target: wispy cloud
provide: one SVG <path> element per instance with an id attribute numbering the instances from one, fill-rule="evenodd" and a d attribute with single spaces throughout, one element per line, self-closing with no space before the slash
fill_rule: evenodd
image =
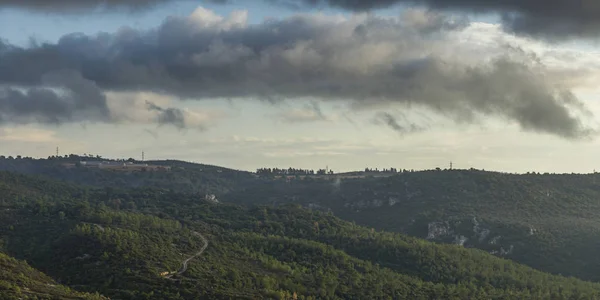
<path id="1" fill-rule="evenodd" d="M 336 121 L 340 118 L 335 114 L 327 114 L 323 112 L 320 106 L 317 102 L 313 101 L 306 104 L 301 108 L 292 108 L 286 109 L 274 115 L 277 120 L 288 123 L 301 123 L 321 121 L 328 122 Z"/>
<path id="2" fill-rule="evenodd" d="M 380 112 L 376 114 L 374 121 L 375 124 L 382 124 L 390 128 L 398 133 L 402 135 L 410 133 L 414 133 L 425 129 L 407 120 L 403 114 L 399 114 L 399 118 L 387 112 Z M 402 120 L 397 119 L 401 118 Z"/>

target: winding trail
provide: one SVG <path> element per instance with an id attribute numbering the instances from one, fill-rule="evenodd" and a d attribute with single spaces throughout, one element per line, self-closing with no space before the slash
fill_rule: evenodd
<path id="1" fill-rule="evenodd" d="M 201 255 L 206 249 L 208 245 L 208 240 L 201 234 L 195 231 L 192 231 L 192 235 L 193 234 L 201 238 L 204 244 L 200 250 L 198 252 L 186 259 L 182 262 L 182 266 L 176 273 L 167 275 L 164 277 L 171 279 L 172 276 L 177 275 L 182 275 L 188 268 L 188 263 L 193 259 Z"/>

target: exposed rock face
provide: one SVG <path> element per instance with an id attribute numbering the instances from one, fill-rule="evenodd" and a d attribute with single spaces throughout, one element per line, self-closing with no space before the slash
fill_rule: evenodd
<path id="1" fill-rule="evenodd" d="M 489 229 L 481 228 L 479 223 L 476 218 L 477 217 L 473 217 L 472 221 L 473 225 L 473 231 L 477 237 L 479 242 L 483 242 L 489 235 L 490 234 L 490 230 Z"/>
<path id="2" fill-rule="evenodd" d="M 535 234 L 537 233 L 537 229 L 536 229 L 532 227 L 530 227 L 529 230 L 529 234 L 530 236 Z"/>
<path id="3" fill-rule="evenodd" d="M 220 202 L 214 194 L 206 194 L 205 196 L 205 200 L 213 203 L 220 203 Z"/>
<path id="4" fill-rule="evenodd" d="M 489 244 L 492 245 L 496 245 L 499 241 L 501 238 L 501 236 L 497 236 L 493 237 L 491 240 L 490 238 Z"/>
<path id="5" fill-rule="evenodd" d="M 462 246 L 479 248 L 493 254 L 500 256 L 507 256 L 513 254 L 515 250 L 511 239 L 504 237 L 511 234 L 497 228 L 473 215 L 469 218 L 448 216 L 420 215 L 412 219 L 405 219 L 402 225 L 394 229 L 401 232 L 441 243 L 448 243 Z M 394 207 L 394 209 L 410 204 L 411 198 L 422 193 L 419 189 L 410 188 L 408 182 L 404 182 L 404 192 L 384 192 L 369 190 L 360 191 L 360 197 L 354 198 L 350 197 L 343 200 L 355 199 L 351 201 L 344 201 L 342 210 L 347 210 L 353 214 L 359 214 L 363 212 L 386 214 L 386 209 Z M 307 201 L 306 205 L 310 208 L 325 211 L 332 211 L 318 202 Z M 537 233 L 536 229 L 532 227 L 525 228 L 529 236 Z"/>
<path id="6" fill-rule="evenodd" d="M 464 246 L 465 242 L 469 241 L 467 240 L 469 239 L 461 235 L 456 235 L 458 236 L 455 236 L 454 244 L 462 246 Z"/>
<path id="7" fill-rule="evenodd" d="M 430 222 L 428 225 L 428 231 L 427 240 L 433 240 L 450 242 L 457 245 L 464 246 L 469 239 L 465 236 L 460 234 L 455 234 L 455 231 L 451 227 L 450 223 L 447 221 L 442 222 Z"/>
<path id="8" fill-rule="evenodd" d="M 446 221 L 431 221 L 427 223 L 427 240 L 444 243 L 449 243 L 466 247 L 474 247 L 486 250 L 490 253 L 499 256 L 507 256 L 513 254 L 515 250 L 514 245 L 510 244 L 510 240 L 504 240 L 501 235 L 492 235 L 492 230 L 485 228 L 483 224 L 475 217 L 464 220 L 453 220 L 449 219 Z M 536 230 L 531 231 L 535 233 Z"/>
<path id="9" fill-rule="evenodd" d="M 430 222 L 428 225 L 428 234 L 426 239 L 430 240 L 433 239 L 437 239 L 443 237 L 448 236 L 453 234 L 453 232 L 450 228 L 449 222 L 445 221 L 446 222 Z"/>
<path id="10" fill-rule="evenodd" d="M 514 245 L 510 245 L 509 249 L 507 250 L 506 250 L 502 247 L 498 250 L 491 251 L 490 253 L 495 255 L 504 256 L 512 254 L 514 250 Z"/>

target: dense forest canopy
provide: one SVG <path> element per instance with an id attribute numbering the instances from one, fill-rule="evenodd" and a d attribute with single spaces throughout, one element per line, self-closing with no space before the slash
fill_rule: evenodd
<path id="1" fill-rule="evenodd" d="M 57 299 L 74 299 L 97 300 L 104 300 L 108 298 L 102 296 L 97 293 L 91 294 L 77 292 L 72 289 L 58 283 L 46 275 L 34 269 L 22 261 L 17 260 L 6 255 L 0 252 L 0 299 L 10 300 L 25 299 L 42 299 L 46 300 Z"/>
<path id="2" fill-rule="evenodd" d="M 221 200 L 235 203 L 277 205 L 292 203 L 332 213 L 341 218 L 381 230 L 399 232 L 440 242 L 460 244 L 466 247 L 473 247 L 553 273 L 569 275 L 591 280 L 599 280 L 600 259 L 595 254 L 599 246 L 600 230 L 600 174 L 508 174 L 470 170 L 447 170 L 443 171 L 404 172 L 392 176 L 378 177 L 346 178 L 330 181 L 308 179 L 285 182 L 279 181 L 259 183 L 239 189 L 221 196 Z"/>
<path id="3" fill-rule="evenodd" d="M 77 156 L 37 160 L 26 158 L 0 159 L 0 169 L 9 171 L 0 174 L 1 237 L 0 246 L 7 254 L 27 262 L 62 283 L 83 292 L 99 293 L 114 297 L 151 298 L 158 294 L 169 299 L 203 297 L 248 297 L 295 294 L 299 298 L 351 298 L 356 295 L 371 297 L 358 291 L 340 287 L 356 283 L 352 281 L 337 282 L 332 294 L 325 293 L 318 283 L 306 279 L 332 268 L 367 276 L 396 278 L 392 285 L 417 280 L 422 290 L 403 289 L 431 297 L 427 284 L 444 285 L 444 293 L 454 293 L 463 288 L 474 294 L 473 286 L 462 287 L 467 282 L 485 290 L 482 295 L 501 295 L 509 292 L 535 294 L 543 299 L 547 281 L 537 281 L 537 287 L 525 280 L 533 270 L 522 269 L 525 275 L 510 273 L 514 284 L 505 285 L 506 279 L 495 278 L 487 271 L 525 268 L 510 262 L 515 261 L 545 272 L 598 281 L 599 258 L 595 255 L 600 238 L 600 174 L 510 174 L 472 170 L 432 170 L 419 172 L 393 169 L 361 171 L 320 177 L 309 170 L 265 168 L 266 175 L 177 161 L 153 161 L 148 163 L 171 166 L 167 172 L 116 172 L 84 167 L 64 168 L 63 163 L 83 159 Z M 314 268 L 311 255 L 300 254 L 310 250 L 288 252 L 284 257 L 279 256 L 286 247 L 305 247 L 303 243 L 310 243 L 310 247 L 328 247 L 356 261 L 347 271 L 348 266 L 326 264 L 321 271 Z M 179 271 L 182 261 L 203 245 L 196 233 L 202 233 L 211 243 L 205 252 L 192 262 L 184 277 L 166 281 L 158 273 Z M 208 280 L 219 288 L 194 292 L 181 290 L 190 280 Z M 246 282 L 231 285 L 229 276 L 218 282 L 210 275 L 218 270 Z M 296 275 L 288 278 L 262 264 L 269 261 Z M 595 285 L 576 281 L 573 292 L 583 286 L 595 291 Z M 241 261 L 237 257 L 241 252 L 254 258 Z M 370 264 L 374 267 L 366 274 L 360 264 Z M 237 294 L 240 284 L 248 289 L 244 295 Z M 535 273 L 553 280 L 564 280 L 544 273 Z M 278 178 L 275 173 L 295 174 L 291 177 Z M 93 267 L 94 271 L 81 274 L 81 268 Z M 394 290 L 386 290 L 377 295 L 394 295 Z M 431 244 L 425 240 L 453 245 L 447 246 Z M 271 244 L 278 249 L 274 253 L 268 251 Z M 132 285 L 144 287 L 133 291 Z"/>
<path id="4" fill-rule="evenodd" d="M 132 189 L 83 187 L 24 175 L 0 172 L 0 233 L 2 251 L 19 259 L 27 260 L 32 266 L 73 289 L 83 292 L 98 293 L 112 298 L 159 299 L 412 299 L 589 299 L 600 296 L 600 284 L 547 274 L 479 250 L 433 243 L 396 233 L 384 232 L 342 220 L 331 214 L 290 204 L 277 207 L 222 204 L 206 201 L 197 194 L 157 188 L 140 188 Z M 160 274 L 180 270 L 182 261 L 194 255 L 205 243 L 195 232 L 208 239 L 208 246 L 203 254 L 189 261 L 189 269 L 168 279 Z"/>

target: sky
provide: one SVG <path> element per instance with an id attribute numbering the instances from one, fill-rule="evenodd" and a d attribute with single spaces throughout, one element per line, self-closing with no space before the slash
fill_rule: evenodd
<path id="1" fill-rule="evenodd" d="M 177 159 L 247 170 L 263 167 L 328 168 L 338 172 L 368 168 L 432 169 L 438 167 L 472 168 L 509 172 L 591 172 L 600 167 L 598 128 L 600 112 L 600 44 L 600 7 L 588 1 L 540 1 L 411 0 L 319 0 L 256 0 L 234 1 L 138 0 L 80 1 L 0 0 L 0 154 L 48 157 L 59 147 L 60 154 L 97 154 L 113 158 L 140 158 L 143 150 L 147 159 Z"/>

